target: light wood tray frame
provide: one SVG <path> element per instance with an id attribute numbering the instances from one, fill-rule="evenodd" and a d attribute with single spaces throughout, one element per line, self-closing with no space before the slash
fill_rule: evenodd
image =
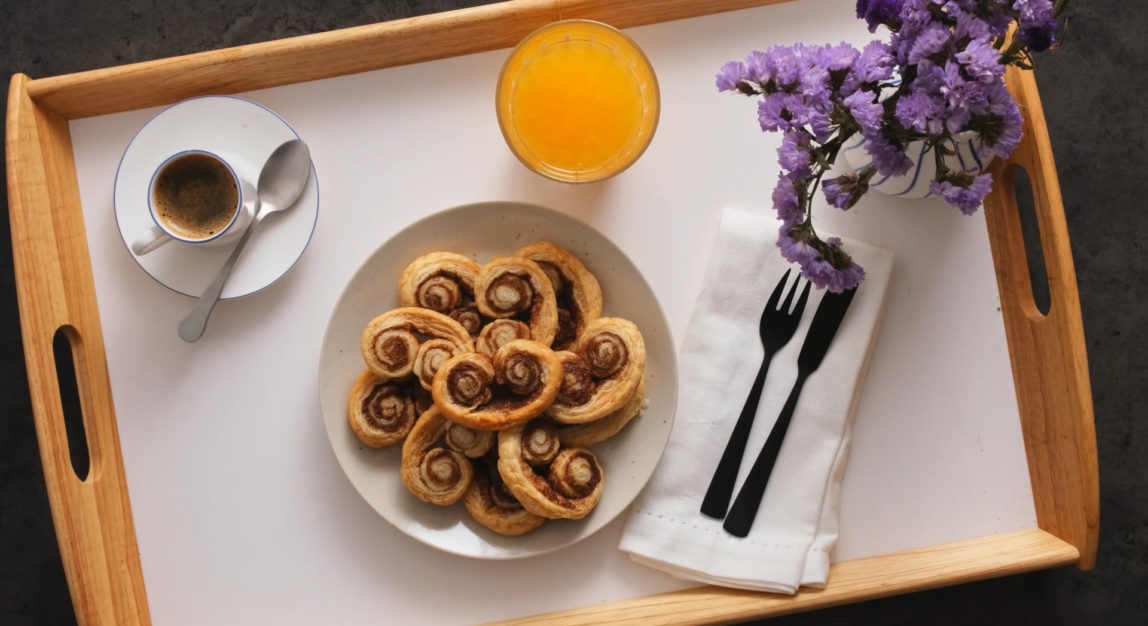
<path id="1" fill-rule="evenodd" d="M 503 3 L 100 70 L 34 80 L 20 73 L 12 78 L 8 102 L 6 154 L 11 229 L 28 378 L 48 494 L 66 576 L 80 624 L 148 624 L 150 620 L 121 454 L 67 120 L 172 103 L 193 96 L 251 90 L 514 46 L 527 32 L 554 20 L 577 17 L 598 19 L 622 28 L 786 1 L 782 0 L 519 0 Z M 1095 433 L 1081 314 L 1063 207 L 1040 101 L 1032 74 L 1010 70 L 1006 81 L 1025 114 L 1024 140 L 1010 160 L 994 164 L 995 188 L 985 205 L 1037 517 L 1036 528 L 834 564 L 825 590 L 803 590 L 792 598 L 706 586 L 533 617 L 550 624 L 695 623 L 729 622 L 798 611 L 1073 563 L 1083 570 L 1093 567 L 1097 548 L 1099 495 Z M 53 337 L 61 328 L 71 341 L 90 461 L 90 475 L 79 481 L 71 466 L 53 355 Z M 1018 165 L 1030 175 L 1051 296 L 1051 311 L 1043 316 L 1034 304 L 1012 177 Z"/>

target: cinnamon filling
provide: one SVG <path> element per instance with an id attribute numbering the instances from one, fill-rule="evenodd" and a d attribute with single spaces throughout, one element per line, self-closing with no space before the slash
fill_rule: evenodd
<path id="1" fill-rule="evenodd" d="M 578 355 L 567 353 L 562 356 L 563 378 L 562 384 L 556 398 L 556 403 L 567 406 L 580 406 L 589 401 L 593 396 L 596 386 L 591 373 L 590 365 Z"/>
<path id="2" fill-rule="evenodd" d="M 425 485 L 433 491 L 447 491 L 456 485 L 461 478 L 462 471 L 452 453 L 444 448 L 436 448 L 427 452 L 420 465 L 420 477 Z"/>
<path id="3" fill-rule="evenodd" d="M 490 381 L 486 371 L 471 363 L 463 363 L 456 365 L 448 372 L 447 385 L 452 400 L 460 405 L 477 406 L 489 400 L 491 396 L 491 391 L 488 386 Z"/>
<path id="4" fill-rule="evenodd" d="M 452 342 L 442 339 L 432 339 L 423 343 L 419 348 L 415 358 L 415 370 L 420 380 L 429 385 L 438 369 L 455 354 L 457 348 Z"/>
<path id="5" fill-rule="evenodd" d="M 551 482 L 557 492 L 568 498 L 575 499 L 585 497 L 594 491 L 601 479 L 601 472 L 596 460 L 589 451 L 581 449 L 568 449 L 562 451 L 551 465 Z"/>
<path id="6" fill-rule="evenodd" d="M 478 350 L 485 354 L 492 355 L 500 348 L 513 340 L 530 338 L 530 328 L 521 322 L 511 319 L 501 319 L 493 321 L 482 329 L 478 341 Z"/>
<path id="7" fill-rule="evenodd" d="M 534 356 L 527 353 L 513 353 L 505 359 L 503 369 L 500 377 L 514 394 L 521 396 L 530 395 L 539 389 L 543 384 L 543 370 L 540 363 Z"/>
<path id="8" fill-rule="evenodd" d="M 491 449 L 494 435 L 491 431 L 479 431 L 457 424 L 452 423 L 448 428 L 444 437 L 444 443 L 450 448 L 472 458 L 480 457 Z"/>
<path id="9" fill-rule="evenodd" d="M 373 430 L 385 432 L 396 432 L 402 430 L 404 426 L 416 417 L 414 400 L 406 396 L 400 386 L 392 384 L 382 384 L 376 386 L 363 398 L 360 407 L 366 422 Z"/>
<path id="10" fill-rule="evenodd" d="M 473 303 L 468 303 L 450 311 L 449 316 L 456 321 L 469 333 L 472 338 L 476 336 L 482 330 L 484 323 L 482 317 Z"/>
<path id="11" fill-rule="evenodd" d="M 628 351 L 624 340 L 613 332 L 602 331 L 590 338 L 583 350 L 582 355 L 589 363 L 592 375 L 596 378 L 601 379 L 608 378 L 623 368 L 628 358 Z"/>
<path id="12" fill-rule="evenodd" d="M 491 280 L 484 296 L 491 309 L 501 314 L 510 315 L 529 309 L 533 301 L 533 290 L 527 279 L 510 273 L 504 273 Z"/>
<path id="13" fill-rule="evenodd" d="M 534 420 L 524 427 L 521 434 L 522 458 L 531 465 L 545 465 L 551 463 L 559 452 L 559 442 L 555 426 L 547 421 L 539 420 Z"/>
<path id="14" fill-rule="evenodd" d="M 435 273 L 419 284 L 417 291 L 417 302 L 421 306 L 444 314 L 456 308 L 461 301 L 463 296 L 461 281 L 456 274 L 446 271 L 441 271 Z"/>
<path id="15" fill-rule="evenodd" d="M 556 333 L 552 344 L 553 350 L 563 350 L 569 348 L 577 338 L 578 330 L 578 323 L 575 310 L 564 307 L 560 304 L 558 310 L 558 323 Z"/>
<path id="16" fill-rule="evenodd" d="M 373 344 L 373 353 L 382 365 L 390 371 L 401 371 L 410 365 L 418 347 L 418 340 L 412 333 L 404 329 L 390 329 L 378 334 Z"/>

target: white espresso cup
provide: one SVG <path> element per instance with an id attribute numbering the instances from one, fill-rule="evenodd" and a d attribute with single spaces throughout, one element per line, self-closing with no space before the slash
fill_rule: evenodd
<path id="1" fill-rule="evenodd" d="M 147 191 L 147 204 L 153 223 L 131 243 L 130 248 L 135 255 L 144 255 L 172 241 L 205 246 L 220 245 L 232 242 L 250 225 L 255 211 L 256 189 L 237 172 L 233 165 L 218 154 L 206 150 L 190 149 L 170 155 L 157 167 L 151 178 Z"/>

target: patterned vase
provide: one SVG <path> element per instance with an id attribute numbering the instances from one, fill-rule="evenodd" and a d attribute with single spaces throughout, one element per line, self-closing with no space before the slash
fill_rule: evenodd
<path id="1" fill-rule="evenodd" d="M 913 164 L 906 174 L 899 176 L 887 176 L 877 173 L 870 183 L 870 188 L 892 196 L 907 198 L 924 198 L 932 195 L 928 188 L 936 173 L 935 155 L 925 152 L 924 141 L 916 141 L 907 146 L 906 152 Z M 979 134 L 967 131 L 956 136 L 957 152 L 944 157 L 945 164 L 952 170 L 975 174 L 980 172 L 990 164 L 992 155 L 987 159 L 977 154 L 981 144 Z M 854 172 L 872 164 L 872 159 L 866 148 L 867 139 L 857 136 L 841 149 L 839 161 Z"/>

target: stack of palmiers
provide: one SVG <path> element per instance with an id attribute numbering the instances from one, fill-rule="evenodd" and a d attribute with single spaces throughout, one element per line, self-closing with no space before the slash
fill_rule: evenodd
<path id="1" fill-rule="evenodd" d="M 382 447 L 402 443 L 401 480 L 416 497 L 431 504 L 450 505 L 461 500 L 469 513 L 484 526 L 504 535 L 520 535 L 538 527 L 547 519 L 581 519 L 599 503 L 604 485 L 603 469 L 590 447 L 616 434 L 641 411 L 644 399 L 645 346 L 639 329 L 627 319 L 602 316 L 602 293 L 597 279 L 570 252 L 546 242 L 536 242 L 508 256 L 496 256 L 483 265 L 453 252 L 436 252 L 414 259 L 399 280 L 399 307 L 378 316 L 365 327 L 360 344 L 366 368 L 353 385 L 348 402 L 348 418 L 353 432 L 367 446 Z"/>

